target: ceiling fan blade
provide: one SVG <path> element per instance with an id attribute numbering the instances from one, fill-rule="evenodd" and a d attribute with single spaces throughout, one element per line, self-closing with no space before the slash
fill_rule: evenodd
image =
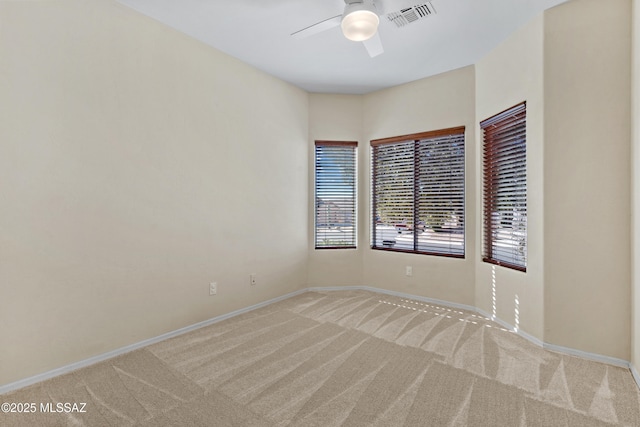
<path id="1" fill-rule="evenodd" d="M 364 45 L 367 51 L 372 58 L 377 56 L 383 53 L 384 51 L 379 33 L 380 32 L 376 32 L 371 38 L 362 42 Z"/>
<path id="2" fill-rule="evenodd" d="M 338 15 L 322 21 L 300 30 L 295 32 L 291 34 L 292 37 L 303 38 L 311 36 L 335 27 L 340 25 L 342 19 L 342 15 Z"/>

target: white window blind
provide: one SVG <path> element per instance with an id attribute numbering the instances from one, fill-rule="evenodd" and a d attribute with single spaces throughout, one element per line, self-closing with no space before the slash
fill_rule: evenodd
<path id="1" fill-rule="evenodd" d="M 445 256 L 464 257 L 465 252 L 464 229 L 464 214 L 465 180 L 464 127 L 449 129 L 372 141 L 372 211 L 373 215 L 372 248 Z"/>
<path id="2" fill-rule="evenodd" d="M 483 162 L 484 174 L 483 197 L 484 248 L 483 261 L 526 272 L 527 260 L 527 197 L 526 154 L 526 103 L 522 103 L 481 122 L 480 125 L 483 131 Z"/>
<path id="3" fill-rule="evenodd" d="M 356 248 L 356 142 L 315 141 L 315 249 Z"/>

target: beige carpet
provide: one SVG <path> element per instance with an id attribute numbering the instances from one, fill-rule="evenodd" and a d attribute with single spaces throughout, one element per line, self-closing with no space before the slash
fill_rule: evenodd
<path id="1" fill-rule="evenodd" d="M 0 426 L 428 426 L 640 426 L 640 395 L 629 370 L 546 351 L 488 320 L 475 314 L 363 291 L 340 291 L 332 292 L 308 292 L 293 298 L 0 397 L 0 402 L 38 403 L 38 412 L 33 414 L 0 414 Z M 40 413 L 40 404 L 86 403 L 85 412 Z"/>

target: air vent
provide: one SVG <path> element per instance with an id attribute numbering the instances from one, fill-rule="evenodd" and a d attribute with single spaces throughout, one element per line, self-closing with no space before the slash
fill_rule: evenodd
<path id="1" fill-rule="evenodd" d="M 420 19 L 436 13 L 436 11 L 431 2 L 427 2 L 425 3 L 406 8 L 396 12 L 389 13 L 386 15 L 388 20 L 394 23 L 398 28 L 414 22 Z"/>

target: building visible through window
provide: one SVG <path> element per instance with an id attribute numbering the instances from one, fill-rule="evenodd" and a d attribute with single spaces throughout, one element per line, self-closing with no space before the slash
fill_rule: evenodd
<path id="1" fill-rule="evenodd" d="M 484 234 L 483 261 L 525 271 L 527 266 L 527 185 L 526 162 L 526 103 L 522 103 L 483 121 L 480 125 L 483 131 L 483 171 L 484 175 L 483 194 L 483 204 Z"/>
<path id="2" fill-rule="evenodd" d="M 444 256 L 465 257 L 465 148 L 464 127 L 434 131 L 371 141 L 372 149 L 372 248 Z"/>
<path id="3" fill-rule="evenodd" d="M 315 141 L 315 249 L 356 248 L 356 156 L 357 142 Z"/>

